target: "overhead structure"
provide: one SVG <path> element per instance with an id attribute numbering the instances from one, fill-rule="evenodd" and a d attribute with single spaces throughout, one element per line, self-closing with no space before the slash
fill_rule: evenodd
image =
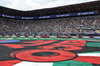
<path id="1" fill-rule="evenodd" d="M 35 17 L 42 16 L 55 15 L 63 14 L 74 13 L 84 12 L 93 11 L 99 11 L 100 13 L 100 1 L 98 0 L 99 1 L 95 1 L 83 3 L 70 5 L 62 6 L 61 7 L 49 8 L 36 10 L 26 11 L 22 11 L 9 8 L 8 8 L 1 6 L 0 7 L 0 14 L 2 14 L 14 16 L 27 17 Z"/>

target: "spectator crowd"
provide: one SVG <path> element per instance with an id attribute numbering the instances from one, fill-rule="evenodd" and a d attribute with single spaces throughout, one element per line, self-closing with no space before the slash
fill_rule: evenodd
<path id="1" fill-rule="evenodd" d="M 67 18 L 53 19 L 37 20 L 20 20 L 14 19 L 0 18 L 0 32 L 8 32 L 19 33 L 17 32 L 22 33 L 100 33 L 100 16 L 90 16 L 88 17 L 79 17 Z"/>

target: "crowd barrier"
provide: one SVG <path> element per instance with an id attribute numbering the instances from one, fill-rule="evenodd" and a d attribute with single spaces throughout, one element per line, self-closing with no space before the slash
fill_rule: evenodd
<path id="1" fill-rule="evenodd" d="M 43 35 L 42 34 L 41 38 L 49 38 L 49 36 L 45 35 L 47 36 Z"/>
<path id="2" fill-rule="evenodd" d="M 94 38 L 98 38 L 99 40 L 100 36 L 54 36 L 44 35 L 38 36 L 32 35 L 34 36 L 25 35 L 21 36 L 23 35 L 0 35 L 0 37 L 11 37 L 16 38 L 21 37 L 25 37 L 38 38 L 36 37 L 43 38 L 67 38 L 65 39 L 72 38 L 84 38 L 82 39 L 87 38 L 91 38 L 89 39 Z"/>
<path id="3" fill-rule="evenodd" d="M 44 34 L 53 35 L 58 35 L 56 34 L 61 35 L 65 34 L 76 35 L 100 35 L 100 33 L 25 33 L 19 32 L 15 33 L 11 32 L 0 32 L 0 35 L 5 34 L 3 35 L 8 35 L 8 34 L 12 35 L 16 34 L 14 35 L 20 34 L 21 35 L 23 34 L 26 35 L 28 34 L 31 35 L 29 34 L 34 35 L 32 34 L 37 35 L 46 35 Z"/>

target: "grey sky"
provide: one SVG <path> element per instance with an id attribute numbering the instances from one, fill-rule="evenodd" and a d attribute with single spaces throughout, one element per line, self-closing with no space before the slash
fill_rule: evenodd
<path id="1" fill-rule="evenodd" d="M 49 8 L 53 7 L 62 6 L 66 5 L 79 3 L 93 1 L 97 1 L 95 0 L 0 0 L 0 6 L 3 6 L 15 9 L 20 10 L 32 10 L 45 8 Z"/>

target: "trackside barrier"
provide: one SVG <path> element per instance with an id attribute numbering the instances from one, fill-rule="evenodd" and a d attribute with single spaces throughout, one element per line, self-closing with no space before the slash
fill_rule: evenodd
<path id="1" fill-rule="evenodd" d="M 89 36 L 89 38 L 95 38 L 93 36 Z"/>
<path id="2" fill-rule="evenodd" d="M 82 36 L 77 36 L 78 38 L 82 38 Z"/>
<path id="3" fill-rule="evenodd" d="M 71 38 L 71 36 L 67 36 L 64 38 Z"/>
<path id="4" fill-rule="evenodd" d="M 19 35 L 16 35 L 16 37 L 19 37 Z"/>
<path id="5" fill-rule="evenodd" d="M 4 35 L 0 35 L 3 37 L 4 37 Z"/>
<path id="6" fill-rule="evenodd" d="M 37 36 L 34 36 L 36 35 L 32 36 L 34 38 Z"/>
<path id="7" fill-rule="evenodd" d="M 70 38 L 77 38 L 90 39 L 100 39 L 100 36 L 47 36 L 49 35 L 43 36 L 38 36 L 32 35 L 34 36 L 30 35 L 32 36 L 24 35 L 25 36 L 19 35 L 0 35 L 0 37 L 4 37 L 2 38 L 6 37 L 4 38 L 8 37 L 15 38 L 21 37 L 22 38 L 26 37 L 31 38 L 67 38 L 65 39 Z"/>
<path id="8" fill-rule="evenodd" d="M 43 36 L 42 34 L 41 38 L 49 38 L 49 36 Z"/>
<path id="9" fill-rule="evenodd" d="M 28 37 L 28 35 L 23 36 L 26 37 Z"/>
<path id="10" fill-rule="evenodd" d="M 61 36 L 56 36 L 56 38 L 61 38 Z"/>
<path id="11" fill-rule="evenodd" d="M 8 37 L 11 37 L 11 35 L 8 35 Z"/>

